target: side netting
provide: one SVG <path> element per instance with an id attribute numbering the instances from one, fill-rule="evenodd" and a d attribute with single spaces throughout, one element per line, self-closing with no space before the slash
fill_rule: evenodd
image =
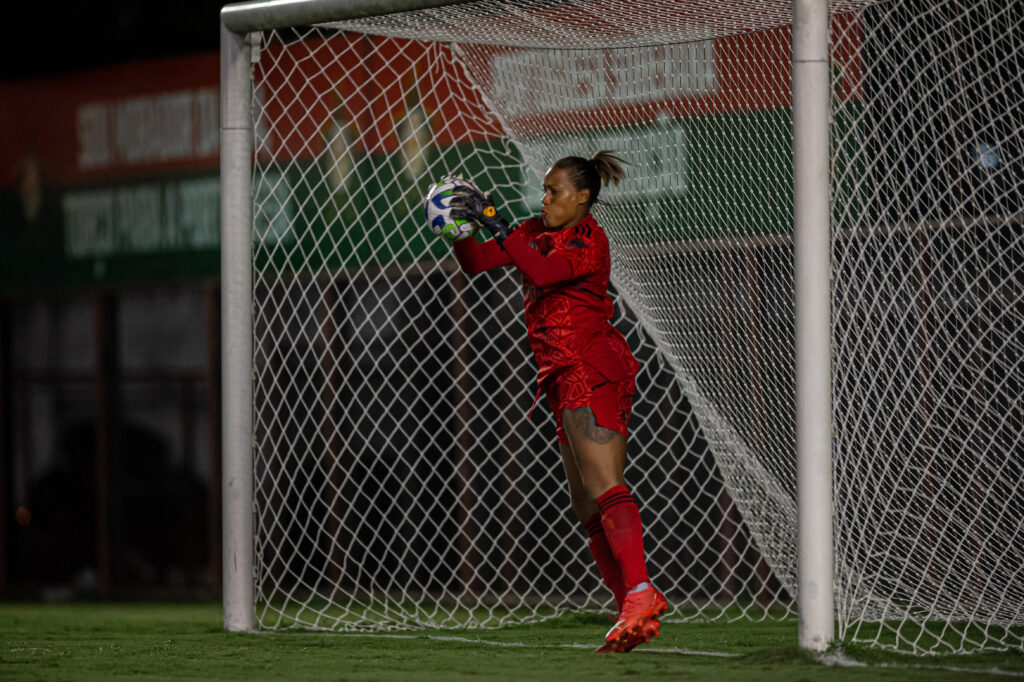
<path id="1" fill-rule="evenodd" d="M 844 639 L 927 653 L 964 652 L 983 648 L 1024 650 L 1024 417 L 1021 382 L 1024 341 L 1024 93 L 1019 78 L 1024 68 L 1024 7 L 1019 2 L 881 2 L 850 17 L 837 40 L 856 48 L 835 65 L 833 326 L 835 362 L 836 556 L 840 634 Z"/>
<path id="2" fill-rule="evenodd" d="M 431 180 L 456 171 L 489 188 L 507 216 L 522 220 L 538 211 L 543 172 L 558 157 L 614 149 L 629 163 L 627 181 L 605 192 L 595 214 L 611 238 L 619 326 L 643 363 L 631 429 L 628 479 L 641 505 L 652 577 L 675 605 L 667 620 L 793 617 L 796 580 L 790 4 L 483 1 L 310 28 L 265 32 L 254 68 L 254 412 L 257 626 L 365 630 L 426 627 L 490 627 L 611 606 L 570 511 L 550 415 L 542 399 L 529 420 L 536 372 L 525 337 L 519 279 L 512 270 L 464 277 L 445 245 L 422 225 L 421 200 Z M 841 637 L 919 651 L 1021 647 L 1020 289 L 1020 97 L 1006 74 L 1019 73 L 1019 10 L 989 5 L 833 2 L 832 6 L 836 505 L 836 553 Z"/>

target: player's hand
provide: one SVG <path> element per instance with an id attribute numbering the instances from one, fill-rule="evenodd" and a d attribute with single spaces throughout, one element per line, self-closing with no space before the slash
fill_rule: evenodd
<path id="1" fill-rule="evenodd" d="M 456 189 L 450 203 L 453 209 L 450 213 L 451 217 L 471 219 L 477 222 L 490 233 L 492 237 L 500 243 L 511 233 L 510 225 L 496 210 L 493 202 L 489 195 L 485 195 L 474 188 L 466 186 L 461 186 Z"/>

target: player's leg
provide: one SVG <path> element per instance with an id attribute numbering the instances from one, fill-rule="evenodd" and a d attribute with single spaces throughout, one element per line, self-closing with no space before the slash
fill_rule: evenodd
<path id="1" fill-rule="evenodd" d="M 612 488 L 625 485 L 623 475 L 627 452 L 625 435 L 599 425 L 593 408 L 588 405 L 574 409 L 565 409 L 562 414 L 562 423 L 582 484 L 589 499 L 595 502 L 604 493 Z"/>
<path id="2" fill-rule="evenodd" d="M 571 507 L 576 517 L 583 526 L 589 537 L 588 546 L 604 582 L 614 596 L 616 603 L 616 613 L 620 612 L 625 594 L 625 589 L 619 564 L 607 540 L 598 507 L 585 490 L 569 443 L 559 442 L 560 452 L 569 487 Z"/>
<path id="3" fill-rule="evenodd" d="M 584 488 L 571 448 L 568 443 L 559 443 L 560 452 L 570 494 L 570 503 L 572 511 L 581 524 L 585 524 L 588 518 L 599 511 L 596 504 Z"/>
<path id="4" fill-rule="evenodd" d="M 601 650 L 626 651 L 658 634 L 660 627 L 658 617 L 668 607 L 665 599 L 649 582 L 644 554 L 642 528 L 638 507 L 623 479 L 623 472 L 626 459 L 626 439 L 623 434 L 601 425 L 592 406 L 563 410 L 562 422 L 583 487 L 587 495 L 598 507 L 608 543 L 619 564 L 627 594 L 624 599 L 619 620 L 605 638 L 607 643 Z M 615 418 L 622 412 L 619 397 L 595 394 L 593 402 L 602 415 L 602 420 L 625 431 L 625 425 Z M 624 418 L 628 422 L 628 409 Z"/>
<path id="5" fill-rule="evenodd" d="M 623 473 L 626 457 L 626 437 L 597 423 L 593 409 L 589 406 L 563 411 L 563 426 L 569 441 L 571 453 L 587 498 L 592 501 L 600 512 L 602 525 L 609 544 L 619 564 L 627 591 L 639 586 L 646 586 L 648 579 L 643 546 L 641 521 L 637 504 L 624 483 Z"/>

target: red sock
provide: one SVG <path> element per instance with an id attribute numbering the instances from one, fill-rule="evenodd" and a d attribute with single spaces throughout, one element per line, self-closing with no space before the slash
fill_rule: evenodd
<path id="1" fill-rule="evenodd" d="M 601 516 L 599 512 L 590 517 L 583 523 L 589 535 L 589 548 L 594 558 L 604 582 L 613 594 L 619 611 L 621 611 L 622 604 L 625 594 L 625 587 L 623 583 L 621 570 L 608 542 L 601 520 Z"/>
<path id="2" fill-rule="evenodd" d="M 617 486 L 610 489 L 597 498 L 596 502 L 600 510 L 602 524 L 608 544 L 620 567 L 625 592 L 637 585 L 649 580 L 645 562 L 641 522 L 637 504 L 627 488 L 623 486 Z"/>

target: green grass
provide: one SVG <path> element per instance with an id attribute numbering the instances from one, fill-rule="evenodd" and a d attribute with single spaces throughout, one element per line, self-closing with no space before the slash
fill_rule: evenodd
<path id="1" fill-rule="evenodd" d="M 628 655 L 596 655 L 592 652 L 609 624 L 603 617 L 583 613 L 538 625 L 467 631 L 418 631 L 386 636 L 291 632 L 276 634 L 227 633 L 222 629 L 220 605 L 114 604 L 0 604 L 0 680 L 198 679 L 207 680 L 483 680 L 608 680 L 623 677 L 693 680 L 927 680 L 1002 679 L 992 669 L 1024 677 L 1024 656 L 1013 654 L 911 658 L 870 650 L 843 653 L 865 664 L 856 667 L 828 666 L 796 647 L 795 623 L 665 624 L 660 638 Z"/>

